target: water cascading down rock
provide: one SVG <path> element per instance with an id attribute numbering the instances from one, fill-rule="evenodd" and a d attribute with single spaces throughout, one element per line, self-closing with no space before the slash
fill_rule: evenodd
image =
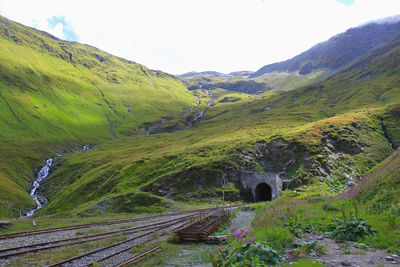
<path id="1" fill-rule="evenodd" d="M 50 167 L 53 163 L 53 159 L 51 159 L 51 158 L 46 160 L 46 164 L 42 167 L 40 171 L 38 172 L 37 177 L 33 184 L 33 187 L 30 193 L 31 197 L 36 202 L 37 206 L 35 209 L 28 211 L 24 217 L 28 217 L 33 215 L 34 213 L 40 209 L 47 203 L 47 199 L 46 199 L 42 196 L 37 195 L 37 190 L 40 186 L 41 181 L 47 177 L 49 173 Z"/>

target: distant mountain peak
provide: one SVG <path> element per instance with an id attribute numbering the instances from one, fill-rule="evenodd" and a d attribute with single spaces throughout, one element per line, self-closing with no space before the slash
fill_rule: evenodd
<path id="1" fill-rule="evenodd" d="M 390 41 L 400 34 L 400 15 L 385 18 L 367 23 L 357 27 L 349 29 L 332 37 L 327 41 L 319 43 L 308 50 L 288 60 L 263 66 L 263 67 L 250 76 L 252 78 L 258 77 L 266 73 L 279 72 L 295 72 L 302 75 L 321 70 L 327 70 L 333 72 L 339 71 L 348 65 L 364 56 L 373 49 Z"/>
<path id="2" fill-rule="evenodd" d="M 367 24 L 371 23 L 384 24 L 392 24 L 400 22 L 400 14 L 398 15 L 391 16 L 389 17 L 383 18 L 366 23 Z"/>

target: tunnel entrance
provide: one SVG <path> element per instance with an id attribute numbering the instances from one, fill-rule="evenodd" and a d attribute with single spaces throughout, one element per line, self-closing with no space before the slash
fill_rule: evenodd
<path id="1" fill-rule="evenodd" d="M 272 199 L 272 192 L 271 188 L 268 184 L 264 183 L 261 183 L 257 185 L 255 190 L 256 196 L 256 201 L 271 201 Z"/>

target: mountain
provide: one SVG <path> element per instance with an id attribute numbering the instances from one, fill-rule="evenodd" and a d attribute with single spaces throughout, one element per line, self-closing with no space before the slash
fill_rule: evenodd
<path id="1" fill-rule="evenodd" d="M 44 160 L 57 154 L 71 152 L 87 144 L 95 145 L 105 141 L 143 133 L 150 123 L 173 119 L 190 109 L 196 102 L 194 97 L 177 78 L 163 72 L 151 70 L 140 64 L 114 56 L 91 46 L 61 40 L 47 33 L 33 29 L 0 17 L 0 94 L 0 214 L 14 214 L 34 204 L 28 192 L 36 171 L 43 165 Z"/>
<path id="2" fill-rule="evenodd" d="M 266 91 L 272 89 L 265 82 L 261 81 L 256 81 L 247 79 L 252 72 L 248 71 L 240 71 L 234 72 L 227 74 L 211 71 L 207 71 L 205 72 L 189 72 L 178 76 L 189 90 L 194 90 L 198 89 L 207 90 L 223 89 L 235 92 L 240 92 L 253 94 Z"/>
<path id="3" fill-rule="evenodd" d="M 184 129 L 151 135 L 132 136 L 122 139 L 107 142 L 82 154 L 74 154 L 57 161 L 57 168 L 45 182 L 43 192 L 50 202 L 39 214 L 81 214 L 99 212 L 141 212 L 158 211 L 178 206 L 181 202 L 202 201 L 207 203 L 218 200 L 221 195 L 221 179 L 225 176 L 227 183 L 224 194 L 227 200 L 237 200 L 254 201 L 254 191 L 245 186 L 258 177 L 281 178 L 286 189 L 297 189 L 286 193 L 296 196 L 305 189 L 310 197 L 320 194 L 334 194 L 345 189 L 347 184 L 354 184 L 367 172 L 393 152 L 393 148 L 400 145 L 400 64 L 400 39 L 398 38 L 374 50 L 342 71 L 324 81 L 289 91 L 267 91 L 257 96 L 218 89 L 214 90 L 214 106 L 207 107 L 208 95 L 196 90 L 201 105 L 188 113 L 199 118 L 196 123 Z M 169 122 L 182 125 L 189 114 Z M 236 101 L 222 101 L 225 97 Z"/>
<path id="4" fill-rule="evenodd" d="M 227 80 L 234 79 L 232 78 L 239 77 L 247 77 L 253 73 L 252 71 L 240 71 L 232 72 L 228 74 L 226 74 L 214 71 L 206 71 L 202 72 L 189 72 L 179 75 L 176 76 L 183 79 L 190 79 L 196 77 L 202 76 L 203 77 L 208 77 L 221 78 Z"/>
<path id="5" fill-rule="evenodd" d="M 290 191 L 282 194 L 298 196 L 301 191 L 309 197 L 325 194 L 334 194 L 357 182 L 362 176 L 392 153 L 400 144 L 400 38 L 395 37 L 352 60 L 327 79 L 288 91 L 276 90 L 263 90 L 255 92 L 236 91 L 219 88 L 224 84 L 241 82 L 240 78 L 227 81 L 212 72 L 200 77 L 218 85 L 212 92 L 194 88 L 191 92 L 175 77 L 111 55 L 90 46 L 63 41 L 44 33 L 1 18 L 0 47 L 5 53 L 0 54 L 0 195 L 0 216 L 18 215 L 18 211 L 30 209 L 34 205 L 27 192 L 36 172 L 47 158 L 54 158 L 54 163 L 39 190 L 50 202 L 36 214 L 63 215 L 126 212 L 152 212 L 178 208 L 192 202 L 210 203 L 220 199 L 222 176 L 226 179 L 225 200 L 260 201 L 250 182 L 261 177 L 274 180 Z M 79 153 L 69 153 L 86 144 L 95 145 L 92 149 Z M 242 89 L 249 89 L 245 83 Z"/>
<path id="6" fill-rule="evenodd" d="M 275 72 L 297 72 L 301 75 L 306 75 L 321 70 L 326 70 L 334 72 L 359 59 L 373 49 L 376 48 L 398 36 L 400 32 L 400 22 L 398 18 L 396 19 L 379 21 L 366 24 L 362 26 L 350 29 L 343 33 L 337 35 L 324 42 L 318 44 L 310 49 L 291 59 L 285 61 L 264 66 L 250 76 L 252 78 L 259 77 L 265 74 Z"/>

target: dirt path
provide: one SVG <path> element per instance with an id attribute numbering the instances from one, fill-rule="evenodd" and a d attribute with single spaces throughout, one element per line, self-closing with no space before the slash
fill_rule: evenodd
<path id="1" fill-rule="evenodd" d="M 354 243 L 349 241 L 338 243 L 334 240 L 327 238 L 322 235 L 314 234 L 307 234 L 305 237 L 306 240 L 311 241 L 317 240 L 326 250 L 326 254 L 319 256 L 314 255 L 311 259 L 318 261 L 327 266 L 331 267 L 344 266 L 360 267 L 369 266 L 367 267 L 380 266 L 388 267 L 391 266 L 400 266 L 400 259 L 398 255 L 390 254 L 386 253 L 386 251 L 381 249 L 373 249 L 369 248 L 365 249 L 361 249 L 354 247 Z"/>

